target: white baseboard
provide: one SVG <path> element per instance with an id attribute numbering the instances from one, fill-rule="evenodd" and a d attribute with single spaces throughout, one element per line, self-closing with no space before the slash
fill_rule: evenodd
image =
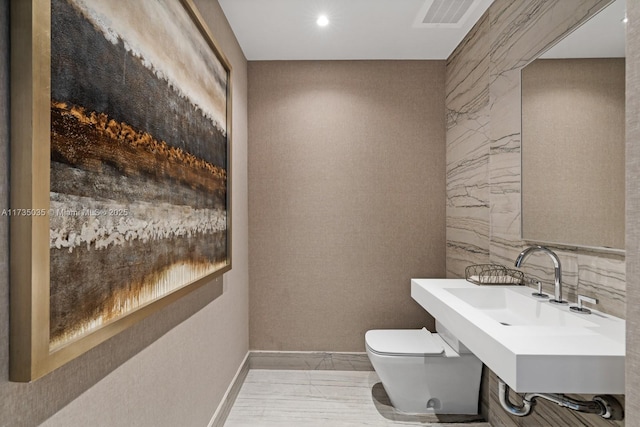
<path id="1" fill-rule="evenodd" d="M 373 369 L 366 353 L 336 352 L 319 352 L 259 351 L 251 351 L 249 362 L 250 369 L 302 370 L 329 370 L 352 371 L 372 371 Z"/>
<path id="2" fill-rule="evenodd" d="M 235 375 L 223 397 L 218 407 L 214 413 L 207 427 L 222 427 L 224 424 L 240 390 L 249 370 L 249 361 L 251 352 L 247 352 Z"/>

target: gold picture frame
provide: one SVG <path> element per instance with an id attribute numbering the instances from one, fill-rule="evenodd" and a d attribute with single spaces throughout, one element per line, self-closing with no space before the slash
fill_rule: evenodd
<path id="1" fill-rule="evenodd" d="M 231 67 L 192 0 L 119 3 L 116 17 L 108 1 L 80 7 L 71 0 L 12 0 L 11 5 L 11 208 L 2 213 L 10 217 L 10 381 L 29 382 L 49 373 L 144 318 L 231 269 Z M 87 34 L 97 43 L 79 54 L 73 51 Z M 71 36 L 65 19 L 89 21 L 71 28 L 85 33 Z M 108 84 L 113 73 L 118 77 L 117 88 Z M 144 22 L 143 34 L 131 22 Z M 169 100 L 153 97 L 157 88 Z M 117 61 L 103 61 L 117 53 Z"/>

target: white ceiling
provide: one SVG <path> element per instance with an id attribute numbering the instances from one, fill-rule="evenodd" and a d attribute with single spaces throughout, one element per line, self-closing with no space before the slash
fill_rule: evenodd
<path id="1" fill-rule="evenodd" d="M 319 60 L 364 59 L 446 59 L 494 0 L 475 0 L 466 19 L 458 26 L 447 25 L 429 26 L 422 24 L 426 9 L 434 0 L 218 0 L 248 60 Z M 319 27 L 315 21 L 320 14 L 325 14 L 331 22 L 325 27 Z"/>

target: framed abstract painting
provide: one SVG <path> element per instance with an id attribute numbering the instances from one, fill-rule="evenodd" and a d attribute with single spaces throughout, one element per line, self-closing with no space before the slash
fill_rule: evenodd
<path id="1" fill-rule="evenodd" d="M 25 0 L 12 2 L 11 111 L 11 207 L 3 213 L 10 216 L 11 331 L 10 378 L 14 381 L 30 381 L 48 373 L 231 268 L 230 178 L 231 68 L 191 0 L 116 1 L 108 0 Z"/>

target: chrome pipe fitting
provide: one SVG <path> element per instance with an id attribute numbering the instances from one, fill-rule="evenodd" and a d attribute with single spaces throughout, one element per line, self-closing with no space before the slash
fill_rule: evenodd
<path id="1" fill-rule="evenodd" d="M 537 398 L 542 398 L 548 400 L 561 406 L 578 412 L 596 414 L 606 419 L 615 420 L 622 420 L 624 417 L 624 411 L 619 401 L 610 395 L 597 395 L 590 401 L 586 401 L 570 398 L 562 394 L 546 393 L 527 393 L 522 396 L 522 405 L 517 405 L 512 403 L 509 395 L 510 387 L 498 377 L 499 399 L 502 407 L 509 413 L 516 416 L 523 417 L 529 415 L 532 411 L 535 405 Z"/>

